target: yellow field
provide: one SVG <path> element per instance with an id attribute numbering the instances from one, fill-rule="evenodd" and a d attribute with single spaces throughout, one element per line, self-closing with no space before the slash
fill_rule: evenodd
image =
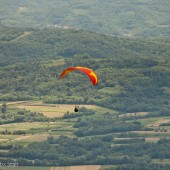
<path id="1" fill-rule="evenodd" d="M 14 141 L 20 141 L 35 142 L 39 142 L 47 140 L 47 139 L 49 135 L 50 134 L 37 134 L 33 135 L 21 136 L 20 137 L 15 139 Z"/>
<path id="2" fill-rule="evenodd" d="M 19 105 L 15 107 L 20 108 L 32 111 L 32 112 L 36 112 L 43 113 L 45 116 L 50 117 L 59 117 L 63 116 L 66 112 L 72 109 L 73 111 L 73 106 L 69 108 L 67 105 L 67 107 L 55 106 L 51 107 L 53 106 L 46 106 L 40 105 L 42 106 L 31 105 L 33 106 L 29 105 Z"/>

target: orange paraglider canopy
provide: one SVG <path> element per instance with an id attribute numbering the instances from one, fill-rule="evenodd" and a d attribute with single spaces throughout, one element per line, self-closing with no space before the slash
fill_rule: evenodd
<path id="1" fill-rule="evenodd" d="M 61 79 L 67 75 L 69 73 L 75 70 L 79 70 L 86 74 L 89 78 L 94 86 L 95 85 L 98 83 L 98 78 L 95 72 L 92 70 L 88 68 L 79 66 L 75 66 L 77 67 L 70 67 L 66 69 L 61 73 L 60 78 Z"/>

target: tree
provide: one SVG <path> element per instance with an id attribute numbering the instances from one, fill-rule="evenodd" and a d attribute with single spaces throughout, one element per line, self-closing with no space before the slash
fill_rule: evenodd
<path id="1" fill-rule="evenodd" d="M 6 113 L 7 108 L 7 104 L 5 103 L 3 103 L 1 107 L 1 111 L 2 113 Z"/>

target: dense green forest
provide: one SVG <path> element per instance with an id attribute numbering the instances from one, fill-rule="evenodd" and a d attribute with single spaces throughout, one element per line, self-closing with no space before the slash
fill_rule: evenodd
<path id="1" fill-rule="evenodd" d="M 170 35 L 170 21 L 169 17 L 170 13 L 170 5 L 169 0 L 137 0 L 109 0 L 105 1 L 101 0 L 88 0 L 84 1 L 80 0 L 52 0 L 48 1 L 44 0 L 29 0 L 25 1 L 21 0 L 13 1 L 15 0 L 0 0 L 1 5 L 0 14 L 0 27 L 40 27 L 38 28 L 46 27 L 63 27 L 66 29 L 70 27 L 87 30 L 118 36 L 140 37 L 143 36 L 165 36 Z"/>
<path id="2" fill-rule="evenodd" d="M 85 31 L 54 29 L 44 29 L 40 30 L 36 29 L 6 28 L 0 28 L 0 49 L 1 47 L 0 62 L 0 101 L 10 101 L 36 99 L 40 99 L 47 103 L 61 103 L 94 104 L 106 107 L 123 112 L 129 112 L 148 111 L 157 112 L 161 115 L 169 115 L 170 103 L 170 38 L 144 39 L 136 39 L 118 38 Z M 77 66 L 77 65 L 89 67 L 96 71 L 99 78 L 99 84 L 93 88 L 91 83 L 86 76 L 78 72 L 72 73 L 62 80 L 59 80 L 59 76 L 62 70 L 70 66 Z"/>

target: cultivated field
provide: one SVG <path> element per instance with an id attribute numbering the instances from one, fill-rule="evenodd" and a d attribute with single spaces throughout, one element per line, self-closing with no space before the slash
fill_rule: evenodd
<path id="1" fill-rule="evenodd" d="M 29 110 L 33 112 L 38 112 L 43 114 L 48 117 L 52 118 L 53 117 L 62 117 L 65 113 L 70 112 L 74 112 L 75 105 L 71 104 L 44 104 L 41 102 L 27 102 L 23 103 L 16 103 L 10 104 L 10 107 L 24 109 Z M 114 112 L 113 110 L 102 107 L 101 107 L 94 105 L 77 105 L 81 108 L 82 107 L 84 107 L 88 109 L 92 109 L 98 112 L 98 114 L 106 113 L 107 112 Z"/>
<path id="2" fill-rule="evenodd" d="M 69 122 L 64 122 L 60 121 L 62 122 L 48 122 L 50 123 L 44 122 L 34 122 L 16 123 L 6 124 L 0 125 L 0 132 L 4 131 L 5 130 L 12 132 L 19 130 L 26 132 L 26 134 L 22 135 L 16 135 L 10 134 L 4 135 L 0 135 L 0 143 L 3 144 L 14 144 L 18 143 L 26 145 L 32 142 L 39 142 L 43 141 L 47 139 L 49 135 L 56 137 L 64 134 L 71 137 L 73 136 L 74 128 L 73 128 L 71 123 Z"/>

